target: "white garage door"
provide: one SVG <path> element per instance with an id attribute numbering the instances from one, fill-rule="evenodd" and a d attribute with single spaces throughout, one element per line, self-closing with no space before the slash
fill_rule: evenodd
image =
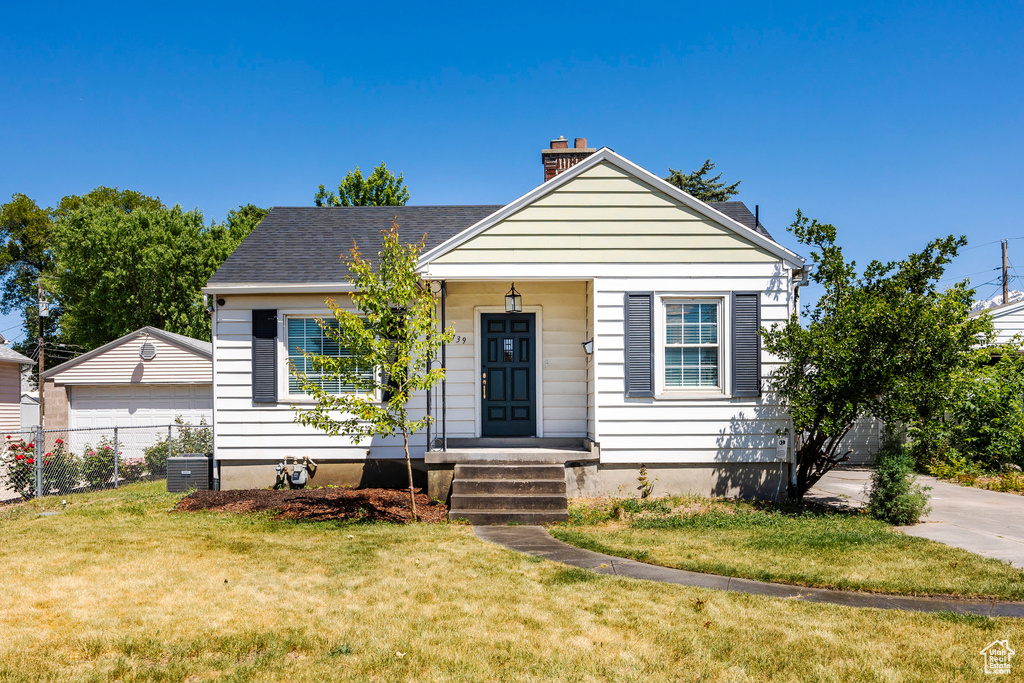
<path id="1" fill-rule="evenodd" d="M 115 385 L 111 386 L 73 386 L 70 391 L 69 422 L 71 428 L 99 428 L 119 426 L 167 425 L 173 423 L 176 416 L 180 416 L 189 423 L 196 424 L 203 418 L 210 424 L 212 416 L 212 389 L 210 385 Z"/>
<path id="2" fill-rule="evenodd" d="M 118 447 L 124 457 L 130 459 L 143 457 L 146 448 L 167 438 L 166 425 L 173 424 L 176 417 L 180 416 L 188 423 L 198 425 L 203 417 L 209 425 L 212 417 L 212 389 L 210 385 L 113 385 L 109 386 L 70 386 L 69 425 L 73 430 L 66 435 L 66 441 L 72 452 L 79 453 L 112 441 L 113 427 L 126 428 L 120 430 Z"/>

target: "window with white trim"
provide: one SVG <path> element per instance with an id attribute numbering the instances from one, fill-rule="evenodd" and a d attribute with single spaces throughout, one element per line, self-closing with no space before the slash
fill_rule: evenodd
<path id="1" fill-rule="evenodd" d="M 286 343 L 289 362 L 288 381 L 288 393 L 295 395 L 303 394 L 296 371 L 305 374 L 308 380 L 318 384 L 328 393 L 334 394 L 349 393 L 357 390 L 355 386 L 341 383 L 339 379 L 325 376 L 314 368 L 311 360 L 304 356 L 304 353 L 334 357 L 350 356 L 349 352 L 328 335 L 313 316 L 287 316 L 286 321 Z M 338 329 L 337 320 L 325 319 L 325 324 L 332 329 Z M 369 375 L 371 370 L 361 370 L 361 374 Z"/>
<path id="2" fill-rule="evenodd" d="M 721 385 L 721 335 L 720 331 L 721 303 L 716 301 L 669 301 L 664 302 L 665 321 L 663 342 L 664 350 L 664 385 L 667 390 L 683 390 L 705 388 L 718 389 Z"/>

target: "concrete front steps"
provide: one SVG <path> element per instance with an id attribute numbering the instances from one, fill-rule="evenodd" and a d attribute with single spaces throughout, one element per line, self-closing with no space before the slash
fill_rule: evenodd
<path id="1" fill-rule="evenodd" d="M 533 525 L 564 521 L 568 519 L 564 463 L 517 463 L 475 462 L 455 465 L 449 520 L 464 519 L 475 525 L 488 525 L 507 524 L 511 522 Z"/>

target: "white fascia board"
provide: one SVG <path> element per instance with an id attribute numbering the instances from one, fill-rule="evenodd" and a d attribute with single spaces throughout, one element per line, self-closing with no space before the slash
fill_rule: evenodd
<path id="1" fill-rule="evenodd" d="M 283 294 L 328 293 L 351 292 L 356 290 L 350 282 L 336 283 L 325 282 L 325 283 L 278 284 L 248 283 L 228 283 L 220 285 L 208 285 L 202 288 L 202 294 L 228 295 L 233 294 Z"/>
<path id="2" fill-rule="evenodd" d="M 625 278 L 667 277 L 683 279 L 717 277 L 725 266 L 734 266 L 748 270 L 754 267 L 773 268 L 770 274 L 764 274 L 760 268 L 757 276 L 790 278 L 792 273 L 777 262 L 742 262 L 734 264 L 713 263 L 701 264 L 686 264 L 686 273 L 681 273 L 680 264 L 670 263 L 647 264 L 643 263 L 487 263 L 428 264 L 419 270 L 426 279 L 437 280 L 473 280 L 482 281 L 507 279 L 524 280 L 573 280 L 614 277 Z"/>
<path id="3" fill-rule="evenodd" d="M 449 252 L 516 212 L 564 185 L 589 169 L 603 162 L 607 162 L 640 179 L 706 217 L 711 219 L 782 259 L 793 267 L 804 266 L 805 259 L 768 238 L 729 217 L 614 152 L 606 146 L 561 174 L 538 186 L 509 204 L 421 256 L 419 264 L 421 269 L 432 261 Z"/>

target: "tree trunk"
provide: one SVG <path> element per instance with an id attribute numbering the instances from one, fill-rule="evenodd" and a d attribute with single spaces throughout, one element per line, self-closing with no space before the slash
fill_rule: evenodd
<path id="1" fill-rule="evenodd" d="M 407 466 L 409 489 L 412 515 L 411 517 L 412 521 L 417 521 L 418 519 L 416 507 L 413 477 L 413 471 L 411 465 L 411 458 L 409 450 L 408 437 L 408 433 L 403 431 L 404 449 Z"/>

